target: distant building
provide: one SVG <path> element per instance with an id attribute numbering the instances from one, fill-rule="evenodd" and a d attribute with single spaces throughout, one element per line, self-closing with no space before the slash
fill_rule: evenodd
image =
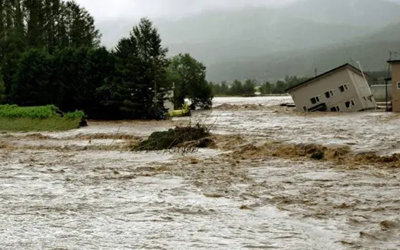
<path id="1" fill-rule="evenodd" d="M 360 70 L 349 64 L 345 64 L 308 80 L 286 90 L 292 97 L 296 105 L 297 110 L 307 112 L 321 111 L 344 112 L 353 112 L 374 109 L 377 107 L 376 103 L 364 74 Z M 400 100 L 400 91 L 399 93 L 399 102 Z"/>
<path id="2" fill-rule="evenodd" d="M 391 90 L 392 98 L 392 108 L 393 112 L 400 112 L 400 60 L 392 60 L 387 62 L 391 65 L 391 78 L 387 80 L 391 80 L 392 84 L 392 92 Z"/>

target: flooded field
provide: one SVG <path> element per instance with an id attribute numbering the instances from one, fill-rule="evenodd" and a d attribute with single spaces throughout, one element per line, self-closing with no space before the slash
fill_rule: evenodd
<path id="1" fill-rule="evenodd" d="M 260 249 L 400 249 L 400 155 L 400 116 L 379 111 L 351 114 L 300 114 L 278 104 L 292 102 L 289 97 L 264 97 L 260 98 L 216 98 L 213 111 L 195 112 L 193 117 L 158 122 L 138 121 L 109 122 L 89 121 L 89 127 L 61 133 L 0 133 L 0 249 Z M 155 131 L 163 130 L 189 123 L 203 122 L 211 129 L 216 146 L 185 155 L 174 152 L 130 152 L 132 145 Z M 310 154 L 319 151 L 325 152 L 325 160 L 312 160 Z"/>

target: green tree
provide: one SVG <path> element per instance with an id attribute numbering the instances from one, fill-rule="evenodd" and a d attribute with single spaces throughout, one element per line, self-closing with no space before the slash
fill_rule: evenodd
<path id="1" fill-rule="evenodd" d="M 258 83 L 254 80 L 247 79 L 249 80 L 246 80 L 243 86 L 243 90 L 241 94 L 243 96 L 254 96 L 255 94 L 255 88 L 257 84 Z"/>
<path id="2" fill-rule="evenodd" d="M 27 41 L 29 46 L 35 48 L 43 48 L 45 39 L 44 36 L 44 8 L 42 0 L 24 0 L 25 13 L 26 17 L 27 29 Z"/>
<path id="3" fill-rule="evenodd" d="M 1 74 L 1 69 L 0 72 L 0 104 L 4 104 L 6 101 L 6 97 L 5 86 L 2 75 Z"/>
<path id="4" fill-rule="evenodd" d="M 234 80 L 234 81 L 231 86 L 230 89 L 229 94 L 235 96 L 241 96 L 243 92 L 243 87 L 242 82 L 238 80 Z"/>
<path id="5" fill-rule="evenodd" d="M 268 82 L 266 82 L 262 85 L 260 91 L 261 89 L 261 94 L 266 95 L 271 94 L 272 92 L 272 87 L 271 83 L 267 81 Z"/>
<path id="6" fill-rule="evenodd" d="M 57 97 L 55 86 L 51 78 L 52 74 L 52 59 L 46 51 L 39 49 L 32 49 L 22 54 L 21 58 L 18 62 L 17 70 L 15 72 L 13 84 L 11 90 L 11 102 L 24 106 L 41 105 L 54 104 Z"/>
<path id="7" fill-rule="evenodd" d="M 203 108 L 211 108 L 213 95 L 211 85 L 207 83 L 206 78 L 206 67 L 188 54 L 179 54 L 172 59 L 168 70 L 170 77 L 170 81 L 172 81 L 174 86 L 174 103 L 176 109 L 183 106 L 185 98 L 189 98 L 192 102 L 193 106 Z"/>
<path id="8" fill-rule="evenodd" d="M 53 71 L 54 71 L 53 80 L 56 84 L 58 88 L 53 91 L 58 91 L 57 98 L 54 103 L 65 111 L 73 111 L 78 109 L 83 110 L 91 117 L 98 117 L 102 107 L 100 104 L 101 100 L 97 90 L 105 84 L 107 77 L 113 73 L 113 56 L 104 48 L 95 49 L 83 47 L 79 48 L 74 48 L 70 47 L 61 50 L 57 50 L 54 54 Z"/>
<path id="9" fill-rule="evenodd" d="M 99 46 L 100 40 L 100 35 L 99 31 L 95 28 L 94 21 L 93 17 L 85 9 L 80 7 L 76 2 L 72 1 L 67 1 L 63 10 L 63 15 L 65 15 L 68 24 L 67 29 L 69 32 L 69 38 L 70 46 L 77 47 L 85 46 L 86 47 L 95 47 Z"/>
<path id="10" fill-rule="evenodd" d="M 170 87 L 168 83 L 166 69 L 168 62 L 166 58 L 167 51 L 161 44 L 161 39 L 157 31 L 148 19 L 142 19 L 138 25 L 134 27 L 129 37 L 120 40 L 113 54 L 115 59 L 115 73 L 112 79 L 110 79 L 106 85 L 102 86 L 99 90 L 103 99 L 104 105 L 110 110 L 114 110 L 117 115 L 125 118 L 157 118 L 161 113 L 165 112 L 164 103 L 167 91 Z"/>

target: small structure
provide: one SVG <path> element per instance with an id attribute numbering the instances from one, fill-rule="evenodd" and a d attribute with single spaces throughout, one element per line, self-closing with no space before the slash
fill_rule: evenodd
<path id="1" fill-rule="evenodd" d="M 387 80 L 392 82 L 391 92 L 392 98 L 392 111 L 395 112 L 400 112 L 400 60 L 391 60 L 387 62 L 390 64 L 391 68 L 391 78 L 387 79 Z"/>
<path id="2" fill-rule="evenodd" d="M 355 67 L 349 64 L 345 64 L 306 81 L 292 87 L 286 90 L 292 97 L 296 105 L 298 111 L 310 112 L 319 111 L 346 112 L 353 112 L 374 109 L 377 107 L 376 103 L 364 74 L 364 73 Z"/>

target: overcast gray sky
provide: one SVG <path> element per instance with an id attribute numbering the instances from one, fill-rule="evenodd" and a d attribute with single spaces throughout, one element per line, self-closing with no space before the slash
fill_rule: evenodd
<path id="1" fill-rule="evenodd" d="M 108 20 L 125 19 L 135 20 L 144 17 L 154 18 L 167 17 L 181 17 L 201 12 L 207 10 L 230 9 L 239 8 L 247 6 L 265 6 L 278 7 L 298 0 L 111 0 L 75 0 L 87 9 L 99 22 Z"/>

